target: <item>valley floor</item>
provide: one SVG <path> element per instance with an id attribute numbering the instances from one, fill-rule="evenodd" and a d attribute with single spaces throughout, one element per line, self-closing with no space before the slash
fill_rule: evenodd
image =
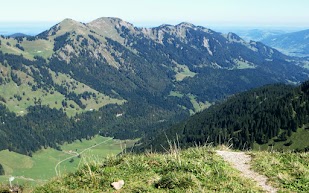
<path id="1" fill-rule="evenodd" d="M 26 186 L 30 186 L 30 187 L 44 184 L 53 177 L 67 173 L 76 171 L 78 167 L 89 160 L 100 159 L 100 160 L 109 155 L 115 155 L 121 152 L 124 148 L 129 146 L 135 142 L 131 141 L 122 141 L 97 135 L 91 139 L 87 140 L 77 140 L 74 142 L 69 144 L 67 143 L 60 146 L 61 151 L 50 148 L 40 150 L 34 153 L 31 157 L 6 150 L 0 151 L 0 162 L 3 166 L 5 171 L 5 175 L 0 175 L 0 183 L 7 183 L 9 178 L 13 175 L 15 179 L 12 183 Z"/>

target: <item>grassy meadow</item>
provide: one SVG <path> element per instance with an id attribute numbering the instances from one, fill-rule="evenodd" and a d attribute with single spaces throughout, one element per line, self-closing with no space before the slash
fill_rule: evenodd
<path id="1" fill-rule="evenodd" d="M 181 98 L 185 96 L 189 97 L 191 104 L 192 102 L 193 107 L 194 108 L 189 110 L 191 115 L 196 114 L 194 113 L 199 112 L 210 107 L 212 104 L 210 102 L 206 101 L 204 103 L 202 102 L 197 101 L 196 96 L 191 94 L 185 95 L 177 91 L 171 91 L 169 95 L 170 96 Z"/>
<path id="2" fill-rule="evenodd" d="M 176 81 L 181 81 L 187 77 L 193 77 L 197 74 L 191 71 L 190 70 L 186 65 L 181 65 L 177 64 L 177 66 L 174 70 L 177 74 L 175 76 Z"/>
<path id="3" fill-rule="evenodd" d="M 46 182 L 50 179 L 56 176 L 56 169 L 59 175 L 62 175 L 66 173 L 76 171 L 79 166 L 90 160 L 102 159 L 110 155 L 117 155 L 124 149 L 132 145 L 133 141 L 123 141 L 110 138 L 104 137 L 98 135 L 89 140 L 76 141 L 70 144 L 64 144 L 60 146 L 63 151 L 59 151 L 51 148 L 43 149 L 34 153 L 32 157 L 27 156 L 6 150 L 0 151 L 0 162 L 5 170 L 5 176 L 0 176 L 0 182 L 4 183 L 8 182 L 9 177 L 13 176 L 17 179 L 13 180 L 15 184 L 24 184 L 27 186 L 38 185 Z M 55 168 L 58 163 L 57 169 Z M 66 161 L 61 162 L 62 160 Z"/>

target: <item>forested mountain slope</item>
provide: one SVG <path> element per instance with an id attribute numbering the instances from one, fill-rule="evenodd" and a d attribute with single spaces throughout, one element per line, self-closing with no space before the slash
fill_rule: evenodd
<path id="1" fill-rule="evenodd" d="M 28 154 L 42 146 L 54 146 L 58 143 L 89 136 L 97 133 L 118 138 L 138 138 L 150 133 L 162 130 L 209 106 L 214 102 L 236 93 L 267 84 L 280 82 L 294 84 L 307 80 L 309 72 L 306 68 L 307 60 L 287 56 L 258 42 L 246 42 L 233 33 L 222 34 L 203 27 L 187 23 L 181 23 L 177 25 L 164 25 L 154 28 L 138 28 L 129 23 L 117 18 L 100 18 L 89 23 L 81 23 L 70 19 L 66 19 L 48 30 L 34 37 L 17 37 L 13 38 L 5 37 L 0 37 L 0 89 L 1 103 L 8 108 L 1 115 L 2 122 L 7 122 L 6 112 L 10 111 L 12 119 L 22 120 L 20 126 L 14 126 L 2 125 L 1 135 L 3 143 L 0 149 L 8 148 Z M 33 109 L 47 110 L 50 117 L 56 117 L 60 114 L 66 115 L 62 120 L 69 123 L 61 125 L 56 129 L 42 121 L 38 119 L 35 125 L 31 124 L 33 118 L 25 119 L 31 115 Z M 26 149 L 20 149 L 11 139 L 13 135 L 17 135 L 27 127 L 32 129 L 27 129 L 29 137 L 37 140 L 35 146 L 25 145 Z M 58 134 L 65 136 L 57 141 Z M 14 132 L 9 133 L 10 128 L 14 128 Z M 77 133 L 66 134 L 73 130 Z M 45 136 L 42 139 L 36 135 Z"/>
<path id="2" fill-rule="evenodd" d="M 307 57 L 309 56 L 309 29 L 290 33 L 270 36 L 261 40 L 265 44 L 275 48 L 284 53 L 292 56 Z"/>
<path id="3" fill-rule="evenodd" d="M 253 148 L 254 144 L 259 145 L 266 144 L 271 141 L 270 146 L 274 146 L 276 143 L 285 142 L 280 145 L 288 147 L 295 143 L 299 144 L 295 150 L 309 151 L 309 141 L 308 143 L 309 132 L 308 128 L 309 124 L 309 82 L 305 82 L 301 86 L 295 87 L 279 84 L 266 86 L 235 95 L 225 101 L 215 105 L 204 111 L 196 114 L 183 123 L 175 125 L 169 129 L 155 136 L 150 136 L 143 141 L 143 145 L 137 147 L 137 149 L 143 149 L 162 150 L 169 145 L 167 141 L 179 143 L 183 147 L 202 145 L 206 143 L 213 143 L 214 145 L 225 144 L 231 145 L 235 148 L 244 149 Z M 291 136 L 301 131 L 301 137 L 292 140 Z"/>

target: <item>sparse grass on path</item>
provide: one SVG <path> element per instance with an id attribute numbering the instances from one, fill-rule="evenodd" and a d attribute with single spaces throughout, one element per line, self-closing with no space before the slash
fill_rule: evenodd
<path id="1" fill-rule="evenodd" d="M 262 188 L 267 192 L 274 193 L 278 190 L 267 183 L 268 179 L 267 177 L 260 174 L 256 172 L 251 169 L 251 156 L 247 154 L 244 152 L 224 151 L 219 151 L 218 149 L 217 154 L 219 155 L 226 161 L 232 164 L 232 166 L 238 170 L 242 173 L 244 177 L 249 178 L 255 181 Z"/>

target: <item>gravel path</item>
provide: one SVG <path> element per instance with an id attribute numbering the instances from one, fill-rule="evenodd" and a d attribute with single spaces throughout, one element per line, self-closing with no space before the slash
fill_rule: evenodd
<path id="1" fill-rule="evenodd" d="M 276 193 L 277 189 L 267 184 L 268 177 L 259 174 L 254 171 L 250 169 L 251 156 L 246 154 L 243 152 L 220 151 L 217 151 L 217 154 L 221 156 L 224 160 L 232 164 L 232 166 L 238 170 L 242 173 L 244 177 L 249 178 L 257 182 L 259 186 L 260 186 L 267 192 L 272 193 Z"/>

